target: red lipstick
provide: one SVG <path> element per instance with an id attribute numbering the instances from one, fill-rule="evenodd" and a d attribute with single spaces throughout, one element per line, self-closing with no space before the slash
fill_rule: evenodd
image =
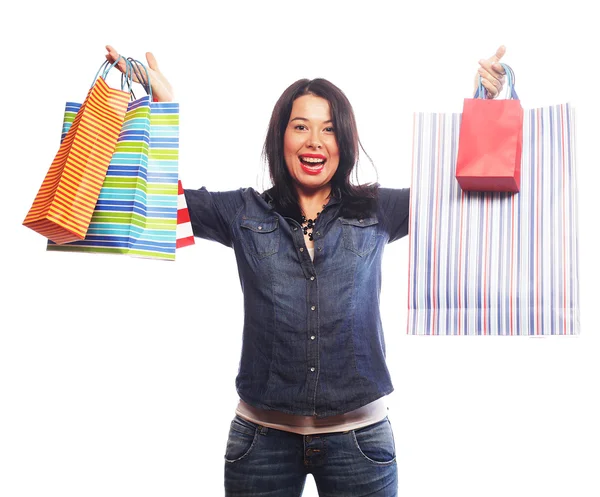
<path id="1" fill-rule="evenodd" d="M 300 157 L 314 158 L 326 160 L 326 158 L 324 155 L 320 154 L 301 154 Z"/>
<path id="2" fill-rule="evenodd" d="M 304 163 L 300 162 L 303 171 L 308 174 L 311 175 L 316 175 L 320 173 L 324 168 L 324 164 L 320 164 L 316 166 L 306 166 Z"/>
<path id="3" fill-rule="evenodd" d="M 325 155 L 319 154 L 301 154 L 299 157 L 299 161 L 302 169 L 306 174 L 313 175 L 317 175 L 324 169 L 324 165 L 327 159 Z M 323 162 L 312 163 L 303 159 L 319 159 L 323 161 Z"/>

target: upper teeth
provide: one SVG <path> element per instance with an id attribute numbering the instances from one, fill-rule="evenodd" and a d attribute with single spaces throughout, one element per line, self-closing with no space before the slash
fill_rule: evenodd
<path id="1" fill-rule="evenodd" d="M 319 163 L 324 162 L 324 159 L 320 158 L 302 157 L 302 160 L 306 162 L 315 163 Z"/>

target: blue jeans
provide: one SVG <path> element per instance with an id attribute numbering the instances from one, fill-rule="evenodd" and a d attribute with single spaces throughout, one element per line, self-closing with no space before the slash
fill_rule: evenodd
<path id="1" fill-rule="evenodd" d="M 397 497 L 397 471 L 393 433 L 388 419 L 360 429 L 339 433 L 330 433 L 306 436 L 260 426 L 236 416 L 232 421 L 225 454 L 225 497 L 298 497 L 302 495 L 307 473 L 313 475 L 320 497 Z"/>

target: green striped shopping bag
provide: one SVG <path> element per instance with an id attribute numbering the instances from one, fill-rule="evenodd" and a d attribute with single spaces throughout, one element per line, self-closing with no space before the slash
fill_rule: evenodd
<path id="1" fill-rule="evenodd" d="M 179 193 L 178 188 L 179 112 L 179 104 L 170 102 L 152 102 L 151 93 L 129 103 L 122 128 L 85 239 L 80 241 L 59 245 L 49 242 L 47 249 L 51 251 L 62 251 L 119 254 L 165 260 L 175 260 Z M 63 138 L 68 131 L 79 104 L 67 102 L 63 131 Z"/>

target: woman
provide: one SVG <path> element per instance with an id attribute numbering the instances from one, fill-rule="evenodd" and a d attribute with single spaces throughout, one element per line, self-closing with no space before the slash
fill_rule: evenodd
<path id="1" fill-rule="evenodd" d="M 385 358 L 385 346 L 379 311 L 382 254 L 385 245 L 408 234 L 409 189 L 388 189 L 373 185 L 355 185 L 349 180 L 358 160 L 360 144 L 352 107 L 343 92 L 325 79 L 296 81 L 283 92 L 273 110 L 264 147 L 273 187 L 261 194 L 250 188 L 210 194 L 205 188 L 184 191 L 195 236 L 217 241 L 234 249 L 244 296 L 244 323 L 242 355 L 236 385 L 240 400 L 229 434 L 225 457 L 225 488 L 227 496 L 301 496 L 307 473 L 312 473 L 321 496 L 396 496 L 397 476 L 393 436 L 384 399 L 393 389 Z M 492 58 L 480 61 L 479 74 L 491 98 L 502 90 L 504 69 L 498 63 L 505 50 L 501 46 Z M 155 96 L 160 100 L 171 100 L 173 91 L 151 54 L 147 54 Z M 117 59 L 117 51 L 107 46 L 109 61 Z"/>

